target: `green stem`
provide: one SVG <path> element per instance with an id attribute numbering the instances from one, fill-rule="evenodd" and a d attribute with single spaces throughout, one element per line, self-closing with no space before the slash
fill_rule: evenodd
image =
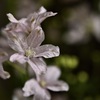
<path id="1" fill-rule="evenodd" d="M 25 67 L 26 71 L 26 77 L 29 78 L 29 72 L 28 68 L 29 66 L 27 62 Z"/>

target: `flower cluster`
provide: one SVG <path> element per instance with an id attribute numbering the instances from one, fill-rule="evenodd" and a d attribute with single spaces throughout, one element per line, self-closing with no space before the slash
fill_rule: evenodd
<path id="1" fill-rule="evenodd" d="M 41 23 L 48 17 L 56 15 L 58 13 L 49 12 L 48 13 L 44 7 L 40 7 L 39 11 L 33 13 L 28 16 L 26 17 L 28 18 L 23 18 L 19 20 L 16 19 L 11 13 L 7 14 L 8 18 L 10 21 L 10 22 L 3 31 L 6 34 L 8 41 L 9 46 L 17 53 L 12 54 L 9 59 L 10 59 L 11 62 L 15 62 L 16 61 L 22 64 L 27 63 L 28 63 L 31 68 L 32 68 L 34 73 L 35 73 L 36 77 L 34 80 L 34 78 L 29 80 L 26 82 L 24 88 L 23 86 L 24 96 L 26 96 L 34 95 L 34 100 L 49 100 L 52 98 L 47 90 L 48 89 L 54 91 L 68 91 L 69 87 L 68 84 L 62 81 L 58 81 L 57 79 L 58 79 L 60 75 L 60 71 L 57 67 L 53 66 L 48 67 L 43 59 L 44 58 L 50 58 L 59 56 L 60 53 L 59 48 L 58 46 L 50 45 L 52 44 L 41 45 L 45 38 L 45 35 L 41 26 Z M 2 69 L 4 68 L 2 67 L 0 67 L 0 76 L 5 79 L 5 78 L 9 78 L 10 75 Z M 5 75 L 6 73 L 6 77 Z"/>

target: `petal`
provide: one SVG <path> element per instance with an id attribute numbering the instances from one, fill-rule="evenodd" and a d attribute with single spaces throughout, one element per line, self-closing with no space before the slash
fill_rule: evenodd
<path id="1" fill-rule="evenodd" d="M 45 12 L 43 13 L 39 13 L 39 15 L 37 19 L 38 24 L 39 23 L 41 23 L 47 18 L 53 16 L 54 16 L 58 13 L 49 12 Z"/>
<path id="2" fill-rule="evenodd" d="M 36 74 L 37 76 L 41 74 L 46 72 L 46 65 L 41 59 L 37 58 L 33 58 L 30 60 L 29 58 L 28 62 L 29 64 L 32 68 Z"/>
<path id="3" fill-rule="evenodd" d="M 26 81 L 24 86 L 22 90 L 24 91 L 24 96 L 28 97 L 29 96 L 35 94 L 35 89 L 37 88 L 38 90 L 39 85 L 35 79 L 31 79 L 31 80 Z"/>
<path id="4" fill-rule="evenodd" d="M 14 23 L 18 23 L 18 20 L 14 18 L 14 16 L 10 13 L 7 14 L 9 20 Z"/>
<path id="5" fill-rule="evenodd" d="M 15 40 L 16 41 L 8 41 L 9 46 L 14 50 L 18 52 L 22 52 L 20 53 L 24 52 L 24 51 L 20 44 Z"/>
<path id="6" fill-rule="evenodd" d="M 19 20 L 19 22 L 16 27 L 17 28 L 16 31 L 23 33 L 23 35 L 29 34 L 30 28 L 30 27 L 29 23 L 28 23 L 26 18 L 23 18 Z"/>
<path id="7" fill-rule="evenodd" d="M 11 55 L 10 60 L 11 62 L 15 62 L 16 61 L 22 64 L 26 62 L 27 60 L 28 59 L 24 56 L 18 53 L 14 53 L 16 54 Z"/>
<path id="8" fill-rule="evenodd" d="M 69 87 L 67 83 L 63 81 L 56 81 L 52 83 L 50 83 L 47 87 L 48 89 L 54 91 L 68 91 L 69 89 Z"/>
<path id="9" fill-rule="evenodd" d="M 18 37 L 13 34 L 9 34 L 8 39 L 8 43 L 10 47 L 14 50 L 18 52 L 24 52 L 22 45 L 23 43 L 24 45 L 24 43 L 20 41 Z M 22 43 L 22 44 L 21 45 L 21 43 Z"/>
<path id="10" fill-rule="evenodd" d="M 4 71 L 4 70 L 1 64 L 0 65 L 0 77 L 4 79 L 6 79 L 10 78 L 10 74 L 8 72 Z"/>
<path id="11" fill-rule="evenodd" d="M 28 42 L 29 47 L 36 48 L 37 47 L 43 42 L 44 38 L 44 33 L 41 27 L 39 25 L 37 28 L 32 31 L 32 34 L 31 32 L 27 39 L 27 44 Z"/>
<path id="12" fill-rule="evenodd" d="M 59 56 L 60 53 L 59 48 L 58 46 L 48 45 L 43 45 L 41 46 L 40 46 L 35 49 L 34 50 L 36 54 L 35 53 L 35 57 L 39 57 L 50 58 L 54 57 Z"/>
<path id="13" fill-rule="evenodd" d="M 28 19 L 28 21 L 32 22 L 36 21 L 36 25 L 40 25 L 42 21 L 43 22 L 46 18 L 53 16 L 54 16 L 58 13 L 48 12 L 47 12 L 45 8 L 43 7 L 44 6 L 40 7 L 39 11 L 35 12 L 34 13 L 29 15 L 27 19 Z"/>
<path id="14" fill-rule="evenodd" d="M 55 81 L 60 77 L 61 73 L 60 69 L 55 66 L 48 66 L 47 69 L 47 71 L 45 75 L 46 79 L 47 82 L 51 82 Z"/>
<path id="15" fill-rule="evenodd" d="M 30 79 L 32 80 L 27 81 L 24 86 L 23 89 L 24 93 L 24 97 L 25 95 L 26 97 L 34 94 L 34 98 L 35 96 L 34 100 L 50 100 L 50 95 L 47 90 L 46 90 L 42 88 L 41 87 L 38 82 L 34 79 Z"/>
<path id="16" fill-rule="evenodd" d="M 51 100 L 51 96 L 49 92 L 46 90 L 43 89 L 40 91 L 35 95 L 34 94 L 34 99 L 32 100 Z"/>
<path id="17" fill-rule="evenodd" d="M 38 12 L 40 14 L 45 13 L 47 11 L 43 6 L 41 7 L 40 8 Z"/>
<path id="18" fill-rule="evenodd" d="M 7 14 L 8 18 L 16 28 L 14 29 L 16 30 L 12 30 L 18 32 L 23 32 L 27 33 L 29 30 L 30 29 L 28 24 L 26 20 L 28 19 L 24 18 L 23 18 L 19 20 L 15 19 L 13 15 L 10 13 Z M 11 29 L 10 31 L 12 31 Z M 9 24 L 8 23 L 8 25 L 9 25 Z M 9 27 L 8 26 L 8 28 L 9 28 Z"/>

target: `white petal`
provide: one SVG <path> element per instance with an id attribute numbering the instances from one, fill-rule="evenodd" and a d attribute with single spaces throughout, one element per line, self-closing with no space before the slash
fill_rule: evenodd
<path id="1" fill-rule="evenodd" d="M 4 79 L 6 79 L 10 78 L 10 74 L 8 72 L 4 71 L 4 70 L 1 64 L 0 65 L 0 77 Z"/>
<path id="2" fill-rule="evenodd" d="M 22 90 L 24 91 L 24 96 L 28 97 L 29 96 L 34 94 L 35 92 L 36 87 L 38 90 L 38 86 L 39 86 L 36 80 L 32 79 L 30 80 L 28 80 L 25 84 Z"/>
<path id="3" fill-rule="evenodd" d="M 27 42 L 29 46 L 30 47 L 34 48 L 37 47 L 43 42 L 44 38 L 44 33 L 41 27 L 39 25 L 37 28 L 32 31 L 32 34 L 31 32 L 27 39 Z"/>
<path id="4" fill-rule="evenodd" d="M 28 59 L 24 56 L 20 54 L 16 53 L 12 55 L 11 54 L 10 60 L 11 62 L 15 62 L 16 61 L 22 64 L 26 62 L 27 60 Z"/>
<path id="5" fill-rule="evenodd" d="M 45 12 L 40 14 L 39 15 L 37 19 L 37 22 L 41 23 L 47 18 L 53 16 L 54 16 L 58 13 L 49 12 Z"/>
<path id="6" fill-rule="evenodd" d="M 61 73 L 60 69 L 55 66 L 48 66 L 47 69 L 47 71 L 45 75 L 46 79 L 47 82 L 51 82 L 55 81 L 60 77 Z"/>
<path id="7" fill-rule="evenodd" d="M 13 34 L 9 34 L 8 37 L 8 43 L 10 47 L 14 50 L 18 52 L 24 52 L 23 47 L 22 49 L 22 44 L 20 43 L 22 43 L 19 39 L 18 37 Z"/>
<path id="8" fill-rule="evenodd" d="M 46 9 L 42 6 L 39 10 L 39 14 L 45 13 L 46 11 Z"/>
<path id="9" fill-rule="evenodd" d="M 15 26 L 15 29 L 12 28 L 14 28 L 13 25 L 10 29 L 10 31 L 12 31 L 24 33 L 24 32 L 27 33 L 28 33 L 29 29 L 30 29 L 28 24 L 26 20 L 28 19 L 24 18 L 23 18 L 19 20 L 15 19 L 13 15 L 10 13 L 7 14 L 9 20 L 13 23 L 10 23 Z M 6 29 L 9 29 L 9 24 L 8 24 Z"/>
<path id="10" fill-rule="evenodd" d="M 68 91 L 69 89 L 69 87 L 67 83 L 63 81 L 56 81 L 52 83 L 50 83 L 47 87 L 48 89 L 54 91 Z"/>
<path id="11" fill-rule="evenodd" d="M 46 65 L 43 61 L 38 58 L 33 58 L 30 60 L 28 60 L 29 65 L 30 65 L 36 74 L 37 76 L 41 74 L 41 73 L 45 73 L 46 71 Z"/>
<path id="12" fill-rule="evenodd" d="M 35 57 L 39 57 L 50 58 L 59 56 L 60 53 L 59 48 L 58 46 L 48 45 L 43 45 L 38 47 L 34 50 L 36 54 L 35 53 Z"/>
<path id="13" fill-rule="evenodd" d="M 7 15 L 9 20 L 14 23 L 18 23 L 18 19 L 17 21 L 11 13 L 8 13 Z"/>
<path id="14" fill-rule="evenodd" d="M 21 18 L 23 19 L 20 19 L 18 24 L 17 25 L 17 31 L 19 29 L 23 34 L 24 35 L 29 34 L 30 27 L 29 23 L 28 23 L 26 18 Z"/>
<path id="15" fill-rule="evenodd" d="M 18 42 L 16 41 L 12 42 L 14 41 L 8 41 L 9 46 L 14 50 L 18 52 L 22 52 L 21 53 L 25 51 L 23 49 Z"/>
<path id="16" fill-rule="evenodd" d="M 40 91 L 35 95 L 33 100 L 51 100 L 51 96 L 49 92 L 46 90 L 43 89 Z"/>
<path id="17" fill-rule="evenodd" d="M 34 98 L 35 96 L 34 100 L 46 100 L 50 100 L 50 95 L 46 90 L 41 87 L 35 79 L 30 79 L 32 80 L 27 81 L 24 86 L 23 89 L 24 93 L 24 97 L 25 95 L 26 97 L 34 94 Z M 37 98 L 38 98 L 39 99 L 37 99 Z"/>

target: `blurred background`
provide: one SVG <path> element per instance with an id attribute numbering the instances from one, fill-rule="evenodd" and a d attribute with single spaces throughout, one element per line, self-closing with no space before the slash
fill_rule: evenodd
<path id="1" fill-rule="evenodd" d="M 56 65 L 61 69 L 62 73 L 62 74 L 60 78 L 68 83 L 70 88 L 68 92 L 59 92 L 57 93 L 51 92 L 52 96 L 52 100 L 100 100 L 100 46 L 100 1 L 98 0 L 0 0 L 0 29 L 4 28 L 9 22 L 9 21 L 6 15 L 7 13 L 11 13 L 18 19 L 25 17 L 31 13 L 38 10 L 41 6 L 43 6 L 49 11 L 57 12 L 58 13 L 56 16 L 46 19 L 41 25 L 45 33 L 45 40 L 43 44 L 47 43 L 57 45 L 60 47 L 61 55 L 58 57 L 50 59 L 46 59 L 47 64 L 50 65 Z M 30 100 L 30 98 L 23 98 L 21 94 L 22 94 L 21 88 L 23 87 L 26 80 L 28 79 L 26 73 L 25 75 L 25 71 L 21 71 L 21 67 L 17 64 L 13 64 L 8 61 L 7 61 L 3 63 L 4 67 L 4 69 L 11 73 L 11 78 L 7 80 L 4 80 L 0 78 L 0 100 Z M 9 48 L 6 42 L 3 40 L 5 39 L 1 31 L 0 33 L 0 48 L 4 49 L 7 52 Z"/>

